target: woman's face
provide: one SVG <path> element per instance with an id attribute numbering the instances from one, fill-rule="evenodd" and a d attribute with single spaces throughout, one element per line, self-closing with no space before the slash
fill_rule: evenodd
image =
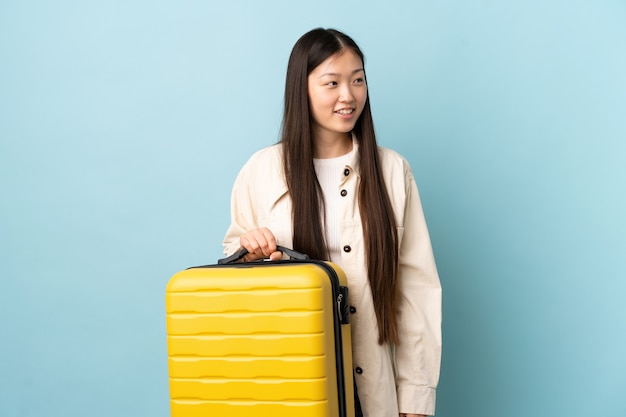
<path id="1" fill-rule="evenodd" d="M 345 138 L 345 134 L 352 131 L 363 110 L 367 97 L 367 85 L 362 61 L 352 50 L 348 49 L 328 58 L 313 70 L 308 77 L 308 90 L 310 110 L 313 118 L 313 140 L 324 139 L 332 140 L 336 138 Z"/>

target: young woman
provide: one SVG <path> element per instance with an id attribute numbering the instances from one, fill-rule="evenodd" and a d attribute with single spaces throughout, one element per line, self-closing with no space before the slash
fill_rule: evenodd
<path id="1" fill-rule="evenodd" d="M 369 101 L 363 54 L 351 38 L 336 30 L 315 29 L 301 36 L 292 50 L 287 69 L 282 137 L 279 143 L 255 153 L 240 171 L 233 188 L 231 206 L 232 222 L 224 238 L 225 253 L 229 255 L 241 248 L 247 248 L 246 262 L 262 258 L 281 259 L 277 244 L 308 254 L 313 259 L 331 260 L 341 266 L 348 276 L 351 311 L 352 341 L 354 370 L 360 408 L 356 414 L 368 417 L 388 417 L 433 415 L 435 408 L 435 392 L 439 376 L 441 349 L 441 288 L 417 188 L 409 165 L 405 159 L 393 151 L 377 146 Z"/>

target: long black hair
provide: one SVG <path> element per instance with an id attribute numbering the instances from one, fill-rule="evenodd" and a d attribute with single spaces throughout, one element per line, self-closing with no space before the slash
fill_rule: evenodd
<path id="1" fill-rule="evenodd" d="M 357 44 L 348 36 L 336 30 L 318 28 L 304 34 L 294 45 L 289 59 L 286 78 L 284 110 L 281 137 L 284 155 L 284 169 L 293 206 L 293 248 L 307 254 L 315 259 L 329 259 L 322 226 L 323 199 L 313 164 L 313 119 L 309 108 L 308 85 L 308 75 L 319 65 L 331 56 L 350 50 L 357 54 L 364 64 L 364 56 Z M 382 172 L 368 95 L 363 110 L 352 131 L 359 142 L 358 155 L 360 174 L 358 200 L 364 237 L 368 277 L 377 319 L 379 334 L 379 343 L 397 343 L 398 339 L 395 307 L 397 283 L 398 241 L 396 222 Z"/>

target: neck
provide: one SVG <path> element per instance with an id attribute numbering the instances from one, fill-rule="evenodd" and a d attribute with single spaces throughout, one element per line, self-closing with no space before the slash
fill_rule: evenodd
<path id="1" fill-rule="evenodd" d="M 352 150 L 352 138 L 350 133 L 346 133 L 344 134 L 340 134 L 330 137 L 318 136 L 314 138 L 314 157 L 318 159 L 323 159 L 339 157 L 348 153 Z"/>

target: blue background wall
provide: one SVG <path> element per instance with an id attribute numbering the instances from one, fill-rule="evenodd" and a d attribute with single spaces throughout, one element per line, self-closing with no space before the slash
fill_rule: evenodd
<path id="1" fill-rule="evenodd" d="M 0 4 L 0 416 L 169 416 L 164 321 L 164 287 L 171 274 L 188 266 L 212 262 L 221 256 L 221 239 L 228 222 L 228 195 L 237 170 L 254 150 L 277 141 L 286 63 L 290 48 L 301 34 L 316 26 L 337 27 L 352 35 L 365 51 L 372 103 L 380 144 L 397 149 L 409 159 L 418 179 L 444 288 L 444 357 L 438 401 L 438 416 L 626 416 L 626 322 L 624 261 L 626 248 L 626 1 L 389 1 L 366 5 L 361 2 L 226 1 L 34 2 L 2 0 Z"/>

